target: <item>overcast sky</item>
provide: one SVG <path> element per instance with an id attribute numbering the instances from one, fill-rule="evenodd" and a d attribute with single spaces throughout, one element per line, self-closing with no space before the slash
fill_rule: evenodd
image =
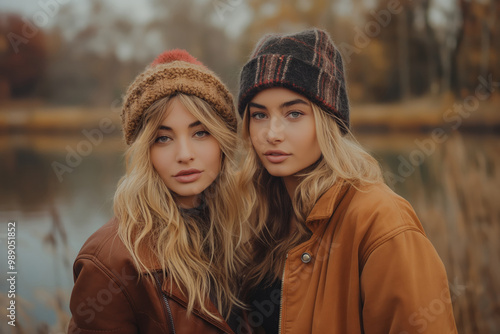
<path id="1" fill-rule="evenodd" d="M 29 17 L 33 15 L 37 12 L 43 10 L 43 5 L 55 4 L 60 5 L 74 2 L 73 5 L 82 7 L 84 9 L 88 2 L 73 0 L 0 0 L 0 12 L 16 12 Z M 239 33 L 248 22 L 249 19 L 245 4 L 247 0 L 197 0 L 200 1 L 211 1 L 214 5 L 214 12 L 216 3 L 225 3 L 230 5 L 234 4 L 234 10 L 226 11 L 224 19 L 228 34 L 233 35 Z M 109 4 L 117 13 L 122 14 L 140 22 L 147 21 L 152 14 L 152 9 L 148 1 L 126 0 L 102 0 L 102 2 Z M 444 19 L 443 12 L 448 11 L 455 5 L 455 0 L 431 0 L 432 9 L 430 15 L 434 24 L 442 23 Z M 352 2 L 348 0 L 331 1 L 336 4 L 336 9 L 338 13 L 348 15 L 352 10 Z M 370 7 L 376 4 L 376 0 L 364 0 L 366 6 Z"/>
<path id="2" fill-rule="evenodd" d="M 13 12 L 18 13 L 27 18 L 32 19 L 37 12 L 44 12 L 49 13 L 55 9 L 57 15 L 60 6 L 72 2 L 72 6 L 76 6 L 84 12 L 88 9 L 88 2 L 73 0 L 0 0 L 0 12 Z M 244 0 L 197 0 L 203 2 L 209 1 L 214 4 L 214 10 L 213 14 L 217 14 L 216 3 L 225 3 L 231 5 L 230 10 L 225 10 L 222 17 L 215 15 L 214 23 L 223 26 L 227 34 L 232 37 L 238 36 L 244 28 L 249 22 L 250 17 Z M 136 22 L 146 22 L 154 13 L 149 1 L 125 0 L 101 0 L 105 5 L 111 7 L 118 14 L 127 17 Z M 47 26 L 50 27 L 50 20 Z"/>
<path id="3" fill-rule="evenodd" d="M 19 13 L 23 15 L 29 16 L 34 14 L 38 11 L 43 10 L 43 5 L 52 8 L 53 4 L 57 4 L 58 6 L 74 2 L 74 5 L 78 4 L 81 5 L 86 3 L 82 1 L 70 0 L 0 0 L 0 11 L 11 11 Z M 144 6 L 144 4 L 136 0 L 104 0 L 107 2 L 115 3 L 116 10 L 126 13 L 134 13 L 137 17 L 142 18 L 149 16 L 149 6 Z"/>

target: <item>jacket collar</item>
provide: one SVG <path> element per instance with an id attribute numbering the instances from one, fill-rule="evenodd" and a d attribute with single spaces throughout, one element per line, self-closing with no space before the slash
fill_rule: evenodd
<path id="1" fill-rule="evenodd" d="M 188 306 L 188 301 L 187 297 L 180 288 L 168 278 L 162 280 L 162 284 L 161 288 L 163 293 L 174 300 L 185 308 Z M 225 321 L 219 322 L 212 318 L 201 312 L 201 306 L 195 304 L 193 311 L 194 314 L 222 330 L 226 333 L 232 333 L 231 329 Z M 158 259 L 151 255 L 149 257 L 145 257 L 143 263 L 149 268 L 151 272 L 157 272 L 162 277 L 164 277 L 161 265 Z M 205 302 L 205 306 L 209 312 L 216 315 L 222 319 L 223 318 L 220 314 L 218 310 L 208 297 Z M 147 270 L 143 269 L 143 274 L 147 276 Z"/>
<path id="2" fill-rule="evenodd" d="M 309 225 L 313 222 L 330 218 L 346 194 L 351 185 L 347 181 L 339 180 L 319 198 L 311 211 L 308 216 L 305 223 Z"/>
<path id="3" fill-rule="evenodd" d="M 168 295 L 168 297 L 174 300 L 185 308 L 187 309 L 188 301 L 186 295 L 182 292 L 180 288 L 167 277 L 167 278 L 163 280 L 162 286 L 161 288 L 163 292 Z M 198 305 L 194 304 L 193 313 L 197 316 L 201 318 L 222 330 L 226 333 L 233 333 L 232 329 L 229 326 L 225 321 L 218 321 L 201 312 L 201 308 L 199 304 Z M 208 297 L 205 301 L 205 306 L 209 312 L 216 315 L 221 319 L 223 318 L 215 306 Z M 160 275 L 162 275 L 162 271 L 163 270 L 159 269 Z"/>

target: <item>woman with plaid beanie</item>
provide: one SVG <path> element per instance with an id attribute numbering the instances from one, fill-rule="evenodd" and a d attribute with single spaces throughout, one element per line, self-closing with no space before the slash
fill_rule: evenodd
<path id="1" fill-rule="evenodd" d="M 251 307 L 244 315 L 240 330 L 259 333 L 343 333 L 456 333 L 450 293 L 443 263 L 427 237 L 411 205 L 384 184 L 378 162 L 357 144 L 349 129 L 349 107 L 342 57 L 326 31 L 312 29 L 289 35 L 266 35 L 260 40 L 241 73 L 239 103 L 239 112 L 243 119 L 242 136 L 249 149 L 241 166 L 245 196 L 254 209 L 250 222 L 255 234 L 251 243 L 253 258 L 244 275 L 244 301 Z"/>
<path id="2" fill-rule="evenodd" d="M 126 94 L 122 111 L 122 120 L 126 143 L 129 145 L 126 154 L 126 173 L 120 181 L 114 200 L 115 217 L 91 236 L 83 246 L 74 263 L 74 276 L 75 282 L 70 304 L 72 315 L 68 333 L 234 333 L 226 321 L 234 305 L 241 305 L 237 297 L 236 275 L 242 263 L 241 240 L 241 223 L 247 219 L 245 204 L 238 196 L 234 172 L 237 119 L 231 94 L 216 75 L 184 50 L 174 50 L 163 53 L 134 80 Z"/>

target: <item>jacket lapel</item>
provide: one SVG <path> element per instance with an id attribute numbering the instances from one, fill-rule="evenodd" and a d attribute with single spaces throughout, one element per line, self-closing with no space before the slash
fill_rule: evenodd
<path id="1" fill-rule="evenodd" d="M 185 295 L 177 285 L 170 280 L 167 278 L 163 280 L 162 291 L 170 298 L 174 300 L 185 308 L 188 306 L 188 301 Z M 201 312 L 200 306 L 195 304 L 193 310 L 193 314 L 201 318 L 222 330 L 226 333 L 233 333 L 232 329 L 229 326 L 225 321 L 218 321 Z M 205 302 L 205 306 L 210 313 L 214 314 L 221 319 L 223 319 L 218 310 L 208 297 Z"/>
<path id="2" fill-rule="evenodd" d="M 338 207 L 351 186 L 348 182 L 342 181 L 338 181 L 318 199 L 316 203 L 307 218 L 305 223 L 313 232 L 319 227 L 318 224 L 319 221 L 323 221 L 330 218 Z"/>

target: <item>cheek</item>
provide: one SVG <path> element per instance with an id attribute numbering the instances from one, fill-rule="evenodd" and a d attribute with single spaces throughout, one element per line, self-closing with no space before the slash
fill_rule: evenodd
<path id="1" fill-rule="evenodd" d="M 151 148 L 150 153 L 151 162 L 155 170 L 158 170 L 161 164 L 160 154 L 159 153 L 157 149 Z"/>
<path id="2" fill-rule="evenodd" d="M 304 136 L 304 141 L 306 141 L 311 145 L 317 145 L 316 126 L 315 128 L 314 118 L 310 118 L 307 123 L 305 123 L 303 127 L 299 133 L 302 133 L 303 138 Z"/>
<path id="3" fill-rule="evenodd" d="M 168 169 L 170 166 L 173 158 L 169 156 L 169 152 L 167 150 L 159 148 L 160 147 L 154 147 L 150 150 L 150 154 L 151 162 L 155 170 L 159 173 L 160 173 L 164 170 Z"/>
<path id="4" fill-rule="evenodd" d="M 317 155 L 320 150 L 315 127 L 313 122 L 308 124 L 303 124 L 303 126 L 287 131 L 287 138 L 294 142 L 295 147 L 301 147 L 307 154 L 312 155 Z"/>
<path id="5" fill-rule="evenodd" d="M 319 145 L 315 131 L 309 135 L 308 142 L 311 147 L 318 148 L 319 146 Z"/>
<path id="6" fill-rule="evenodd" d="M 219 171 L 221 168 L 221 157 L 222 153 L 219 145 L 217 141 L 213 140 L 203 147 L 200 153 L 201 154 L 203 155 L 204 159 L 203 159 L 207 165 L 205 167 L 213 171 Z"/>
<path id="7" fill-rule="evenodd" d="M 262 128 L 257 125 L 251 123 L 249 127 L 249 135 L 251 144 L 255 147 L 259 145 L 262 141 Z"/>
<path id="8" fill-rule="evenodd" d="M 316 133 L 315 133 L 310 137 L 309 148 L 310 146 L 311 155 L 315 156 L 315 158 L 319 158 L 321 155 L 321 149 L 319 145 L 319 143 L 317 139 Z"/>

